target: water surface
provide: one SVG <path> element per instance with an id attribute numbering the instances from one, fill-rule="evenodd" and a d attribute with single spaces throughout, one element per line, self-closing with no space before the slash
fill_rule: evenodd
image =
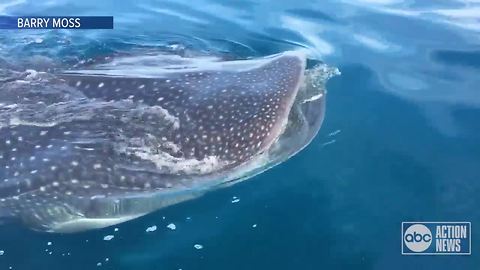
<path id="1" fill-rule="evenodd" d="M 170 51 L 184 55 L 220 55 L 225 58 L 240 59 L 262 56 L 287 50 L 302 48 L 307 50 L 312 61 L 322 61 L 339 68 L 343 74 L 329 81 L 326 120 L 318 136 L 309 147 L 289 161 L 246 182 L 208 194 L 201 198 L 168 208 L 114 228 L 69 235 L 56 235 L 33 232 L 10 222 L 0 227 L 0 269 L 240 269 L 477 269 L 480 265 L 476 245 L 480 240 L 475 227 L 479 221 L 480 159 L 479 117 L 480 113 L 480 37 L 480 4 L 474 0 L 427 1 L 377 0 L 309 1 L 224 1 L 216 0 L 186 1 L 85 1 L 56 0 L 48 1 L 19 0 L 0 2 L 0 13 L 18 15 L 114 15 L 115 31 L 29 31 L 0 33 L 0 61 L 15 65 L 11 69 L 53 70 L 92 59 L 141 49 Z M 401 256 L 400 222 L 412 220 L 441 221 L 472 221 L 472 256 Z"/>

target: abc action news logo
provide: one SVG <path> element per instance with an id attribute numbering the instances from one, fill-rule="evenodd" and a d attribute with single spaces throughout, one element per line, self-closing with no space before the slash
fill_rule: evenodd
<path id="1" fill-rule="evenodd" d="M 402 255 L 471 255 L 471 222 L 402 222 Z"/>

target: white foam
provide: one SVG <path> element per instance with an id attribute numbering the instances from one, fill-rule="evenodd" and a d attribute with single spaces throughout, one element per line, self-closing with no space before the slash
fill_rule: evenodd
<path id="1" fill-rule="evenodd" d="M 148 111 L 153 113 L 157 113 L 161 114 L 164 119 L 172 123 L 174 129 L 178 129 L 180 121 L 179 121 L 178 117 L 176 117 L 172 115 L 165 109 L 160 106 L 156 106 L 147 107 Z"/>
<path id="2" fill-rule="evenodd" d="M 14 126 L 28 126 L 47 127 L 52 127 L 57 125 L 59 123 L 55 122 L 43 122 L 29 121 L 21 119 L 18 117 L 12 117 L 10 120 L 10 121 L 9 125 Z"/>
<path id="3" fill-rule="evenodd" d="M 65 74 L 114 76 L 125 77 L 148 78 L 164 77 L 174 73 L 189 72 L 212 71 L 246 71 L 253 70 L 268 64 L 272 61 L 285 55 L 290 55 L 304 58 L 304 51 L 289 51 L 274 55 L 269 56 L 262 58 L 243 60 L 223 61 L 219 58 L 213 57 L 204 57 L 186 58 L 175 55 L 166 55 L 162 54 L 142 56 L 138 56 L 118 57 L 111 62 L 94 66 L 88 70 L 65 71 Z M 132 69 L 133 65 L 136 68 Z"/>
<path id="4" fill-rule="evenodd" d="M 190 159 L 180 158 L 174 157 L 167 153 L 163 152 L 158 153 L 158 149 L 151 148 L 153 147 L 143 146 L 145 147 L 128 147 L 125 149 L 127 153 L 133 154 L 139 158 L 153 162 L 157 168 L 167 168 L 169 171 L 169 173 L 197 173 L 204 174 L 208 173 L 213 172 L 223 167 L 227 164 L 225 161 L 221 161 L 217 156 L 206 156 L 203 160 L 194 159 Z"/>
<path id="5" fill-rule="evenodd" d="M 340 133 L 342 131 L 339 129 L 337 130 L 336 130 L 328 134 L 329 137 L 334 136 Z"/>
<path id="6" fill-rule="evenodd" d="M 319 94 L 313 96 L 309 98 L 304 100 L 302 103 L 305 103 L 317 100 L 323 97 L 324 95 L 323 93 L 319 93 Z"/>
<path id="7" fill-rule="evenodd" d="M 104 236 L 103 240 L 108 241 L 112 240 L 114 237 L 114 235 L 107 235 L 105 236 Z"/>
<path id="8" fill-rule="evenodd" d="M 334 143 L 337 141 L 334 139 L 332 140 L 331 140 L 322 144 L 322 146 L 326 146 Z"/>
<path id="9" fill-rule="evenodd" d="M 147 230 L 144 231 L 149 232 L 153 232 L 157 230 L 157 226 L 156 225 L 152 225 L 154 226 L 151 226 L 145 229 Z"/>

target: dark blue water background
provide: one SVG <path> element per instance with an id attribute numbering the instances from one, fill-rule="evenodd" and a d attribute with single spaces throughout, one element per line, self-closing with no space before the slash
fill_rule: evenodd
<path id="1" fill-rule="evenodd" d="M 112 228 L 70 235 L 58 235 L 34 232 L 15 224 L 6 224 L 0 227 L 0 269 L 133 269 L 137 270 L 184 269 L 478 269 L 480 265 L 480 119 L 480 6 L 478 1 L 366 0 L 322 1 L 252 1 L 246 0 L 146 1 L 2 0 L 0 4 L 0 13 L 19 15 L 114 15 L 116 29 L 112 31 L 0 32 L 0 57 L 40 70 L 45 66 L 72 65 L 81 60 L 140 48 L 170 50 L 187 54 L 219 54 L 232 58 L 256 57 L 296 48 L 308 48 L 310 59 L 319 60 L 338 67 L 343 74 L 329 81 L 327 117 L 320 133 L 308 148 L 284 164 L 240 184 L 210 193 L 201 198 L 168 208 L 139 219 Z M 401 256 L 401 221 L 430 221 L 472 221 L 472 256 Z M 157 225 L 155 232 L 146 232 L 146 227 Z M 176 231 L 166 228 L 169 223 L 176 224 Z M 111 241 L 104 241 L 105 235 L 115 235 Z M 194 244 L 202 245 L 203 249 L 195 249 Z M 236 196 L 240 201 L 232 203 Z"/>

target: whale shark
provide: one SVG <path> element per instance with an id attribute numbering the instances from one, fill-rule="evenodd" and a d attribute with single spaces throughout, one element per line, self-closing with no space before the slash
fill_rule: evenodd
<path id="1" fill-rule="evenodd" d="M 198 197 L 213 189 L 228 186 L 256 175 L 288 159 L 309 144 L 319 130 L 324 118 L 326 93 L 325 82 L 339 71 L 324 65 L 306 70 L 306 55 L 296 50 L 254 59 L 226 61 L 204 57 L 187 59 L 179 56 L 152 55 L 123 57 L 86 67 L 49 73 L 30 70 L 0 83 L 0 216 L 19 220 L 32 229 L 47 232 L 68 233 L 106 227 L 136 218 L 165 207 Z"/>

